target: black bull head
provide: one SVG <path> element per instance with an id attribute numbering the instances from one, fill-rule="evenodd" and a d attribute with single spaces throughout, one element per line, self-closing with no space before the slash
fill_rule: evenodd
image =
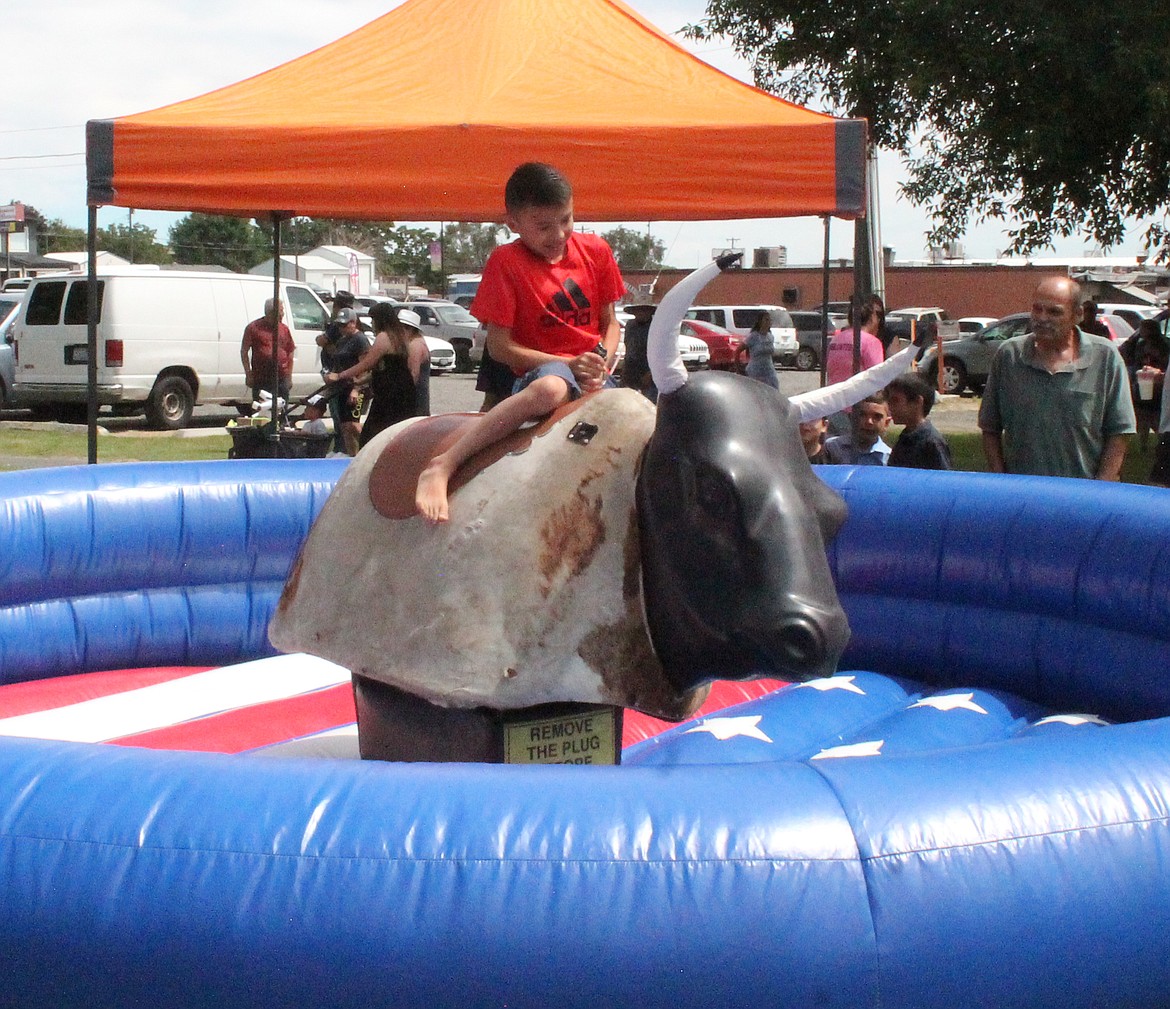
<path id="1" fill-rule="evenodd" d="M 833 673 L 850 632 L 828 568 L 825 547 L 846 519 L 845 502 L 814 475 L 799 439 L 797 411 L 786 398 L 764 384 L 735 375 L 714 372 L 690 376 L 685 385 L 659 398 L 656 429 L 645 451 L 636 489 L 646 617 L 651 639 L 669 680 L 680 693 L 714 678 L 739 679 L 772 675 L 797 681 Z"/>

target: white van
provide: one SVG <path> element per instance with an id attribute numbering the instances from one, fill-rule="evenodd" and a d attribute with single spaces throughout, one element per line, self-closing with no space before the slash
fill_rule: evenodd
<path id="1" fill-rule="evenodd" d="M 97 279 L 99 307 L 97 382 L 97 401 L 127 415 L 144 409 L 151 424 L 168 430 L 186 427 L 197 404 L 248 404 L 252 393 L 245 385 L 239 349 L 247 323 L 262 316 L 265 300 L 273 295 L 273 280 L 256 275 L 123 268 L 100 272 Z M 33 279 L 12 329 L 16 362 L 15 391 L 20 403 L 46 413 L 78 418 L 87 398 L 87 277 L 83 273 Z M 307 284 L 281 281 L 285 323 L 289 325 L 297 347 L 293 378 L 293 394 L 307 395 L 321 385 L 317 337 L 327 324 L 329 312 Z"/>
<path id="2" fill-rule="evenodd" d="M 741 337 L 746 337 L 758 320 L 761 313 L 766 312 L 770 315 L 772 324 L 771 329 L 774 342 L 773 356 L 775 361 L 786 366 L 794 365 L 799 349 L 795 325 L 788 311 L 781 306 L 769 305 L 733 306 L 695 306 L 686 311 L 686 318 L 717 325 Z"/>

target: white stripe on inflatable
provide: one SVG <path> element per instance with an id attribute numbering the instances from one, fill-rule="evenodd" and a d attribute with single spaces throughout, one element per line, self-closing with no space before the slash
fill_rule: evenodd
<path id="1" fill-rule="evenodd" d="M 896 377 L 909 370 L 913 360 L 920 348 L 910 345 L 892 357 L 840 383 L 790 397 L 790 402 L 797 407 L 802 422 L 829 416 L 855 404 L 884 387 Z"/>
<path id="2" fill-rule="evenodd" d="M 670 394 L 687 383 L 687 372 L 679 354 L 677 334 L 686 312 L 699 292 L 707 283 L 721 272 L 716 259 L 694 271 L 669 290 L 663 298 L 652 319 L 648 336 L 647 358 L 654 383 L 660 394 Z"/>
<path id="3" fill-rule="evenodd" d="M 351 681 L 348 669 L 309 654 L 276 656 L 212 670 L 153 685 L 43 711 L 0 719 L 0 735 L 82 742 L 102 742 L 246 706 L 282 699 Z"/>

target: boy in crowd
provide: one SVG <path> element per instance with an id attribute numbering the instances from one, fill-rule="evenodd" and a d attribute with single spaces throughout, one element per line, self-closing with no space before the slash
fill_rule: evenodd
<path id="1" fill-rule="evenodd" d="M 614 304 L 624 295 L 624 286 L 610 247 L 599 236 L 574 233 L 572 188 L 554 167 L 533 161 L 517 167 L 505 186 L 506 224 L 520 239 L 495 249 L 489 258 L 470 312 L 487 327 L 487 346 L 493 358 L 509 366 L 517 377 L 513 394 L 476 418 L 449 449 L 432 459 L 420 475 L 415 499 L 419 513 L 434 523 L 449 519 L 447 489 L 450 478 L 464 461 L 531 421 L 584 394 L 612 384 L 606 363 L 616 352 L 620 335 Z"/>
<path id="2" fill-rule="evenodd" d="M 798 426 L 803 447 L 810 464 L 816 465 L 825 464 L 827 460 L 825 455 L 824 444 L 827 428 L 827 418 L 823 417 L 808 421 L 801 421 Z"/>
<path id="3" fill-rule="evenodd" d="M 877 392 L 853 406 L 850 413 L 851 433 L 828 438 L 824 444 L 825 462 L 832 464 L 865 465 L 886 465 L 891 449 L 881 438 L 890 425 L 890 416 L 884 392 Z"/>
<path id="4" fill-rule="evenodd" d="M 953 468 L 949 446 L 946 440 L 927 418 L 934 404 L 935 393 L 932 387 L 918 375 L 908 373 L 893 380 L 885 389 L 890 414 L 893 423 L 903 425 L 904 429 L 890 454 L 887 465 L 914 468 L 948 470 Z"/>

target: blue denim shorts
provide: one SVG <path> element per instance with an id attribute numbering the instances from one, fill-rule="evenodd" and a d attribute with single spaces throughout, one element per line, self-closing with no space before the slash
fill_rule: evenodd
<path id="1" fill-rule="evenodd" d="M 582 394 L 581 387 L 566 361 L 551 361 L 532 369 L 524 375 L 516 379 L 512 392 L 516 394 L 537 379 L 550 375 L 554 375 L 563 379 L 569 387 L 570 401 L 579 398 Z M 611 375 L 606 378 L 603 388 L 616 388 L 616 384 Z"/>

